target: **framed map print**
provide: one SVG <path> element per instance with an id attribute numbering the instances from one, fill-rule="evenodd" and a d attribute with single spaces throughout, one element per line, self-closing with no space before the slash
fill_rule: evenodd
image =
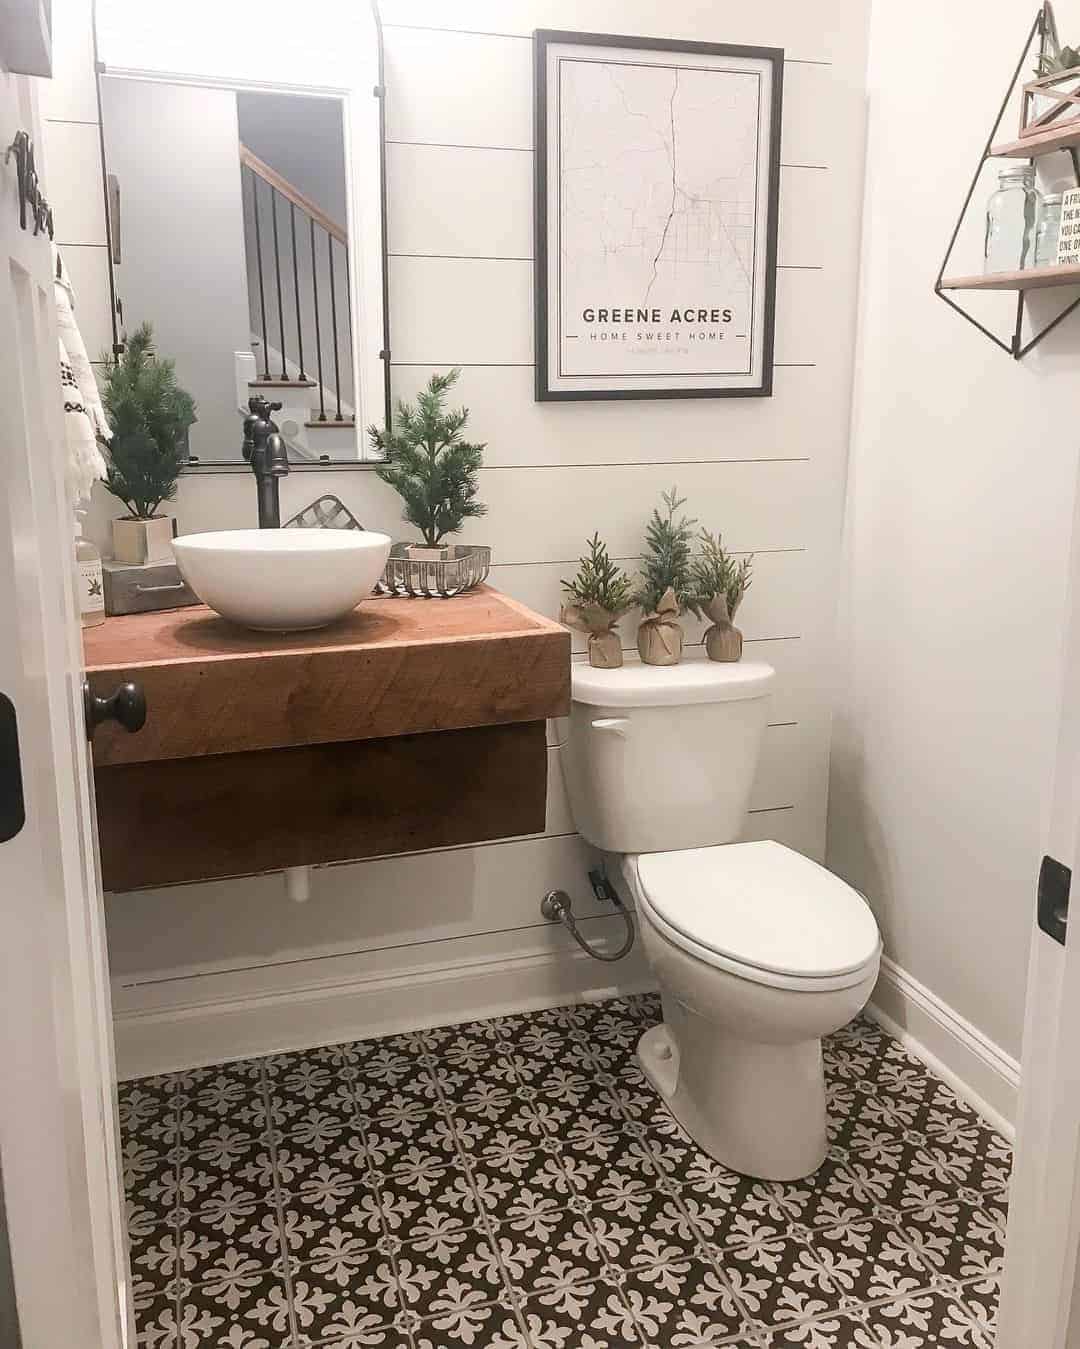
<path id="1" fill-rule="evenodd" d="M 771 395 L 783 51 L 775 49 L 540 30 L 536 32 L 536 399 L 543 400 Z"/>

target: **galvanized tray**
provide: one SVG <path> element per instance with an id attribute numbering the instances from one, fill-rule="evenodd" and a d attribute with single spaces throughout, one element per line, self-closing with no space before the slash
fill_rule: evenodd
<path id="1" fill-rule="evenodd" d="M 376 588 L 384 594 L 418 597 L 451 597 L 482 583 L 489 573 L 491 551 L 490 547 L 457 545 L 447 547 L 448 556 L 441 560 L 421 560 L 409 556 L 409 544 L 399 543 L 391 548 L 386 568 Z M 335 495 L 326 494 L 286 522 L 285 528 L 330 528 L 363 530 L 363 526 Z"/>
<path id="2" fill-rule="evenodd" d="M 442 560 L 427 561 L 409 557 L 409 544 L 395 544 L 391 549 L 385 570 L 378 586 L 383 593 L 403 596 L 426 597 L 451 597 L 478 585 L 486 579 L 490 568 L 491 548 L 483 546 L 455 545 L 447 549 L 449 556 Z"/>

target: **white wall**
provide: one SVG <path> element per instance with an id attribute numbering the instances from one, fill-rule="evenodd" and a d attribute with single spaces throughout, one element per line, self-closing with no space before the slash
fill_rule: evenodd
<path id="1" fill-rule="evenodd" d="M 462 365 L 461 399 L 472 408 L 471 432 L 489 444 L 480 489 L 491 513 L 463 536 L 494 545 L 493 583 L 550 615 L 558 612 L 559 586 L 594 528 L 603 530 L 615 555 L 631 566 L 650 509 L 672 482 L 732 548 L 757 552 L 756 580 L 740 616 L 754 656 L 773 661 L 781 675 L 747 833 L 779 838 L 817 857 L 823 855 L 830 725 L 828 685 L 848 433 L 862 183 L 866 9 L 860 0 L 833 0 L 810 8 L 794 0 L 771 0 L 753 7 L 663 6 L 648 0 L 536 0 L 507 7 L 490 0 L 385 0 L 394 393 L 411 396 L 435 368 Z M 532 397 L 532 29 L 537 25 L 785 46 L 786 50 L 775 391 L 772 399 L 537 405 Z M 543 837 L 321 870 L 307 906 L 290 905 L 274 877 L 110 897 L 109 934 L 121 1030 L 140 1014 L 309 988 L 377 969 L 384 974 L 537 952 L 554 954 L 552 985 L 572 966 L 568 942 L 538 920 L 539 897 L 552 886 L 569 889 L 586 915 L 597 910 L 585 897 L 587 850 L 572 828 L 553 750 L 547 828 Z M 365 524 L 401 534 L 399 502 L 370 472 L 293 474 L 282 485 L 283 509 L 291 513 L 325 490 L 338 493 Z M 255 488 L 246 476 L 185 477 L 175 509 L 186 530 L 255 523 Z M 92 513 L 91 530 L 104 538 L 110 509 L 104 501 Z M 618 966 L 604 978 L 641 977 Z M 577 978 L 596 980 L 596 965 Z"/>
<path id="2" fill-rule="evenodd" d="M 43 135 L 44 168 L 48 196 L 54 212 L 55 241 L 61 248 L 75 295 L 76 314 L 91 361 L 112 347 L 104 194 L 100 157 L 100 125 L 89 0 L 59 0 L 54 5 L 54 79 L 39 82 Z"/>
<path id="3" fill-rule="evenodd" d="M 196 400 L 198 418 L 189 435 L 190 452 L 204 459 L 240 458 L 241 425 L 237 411 L 234 353 L 251 349 L 241 193 L 236 96 L 227 90 L 106 77 L 101 81 L 101 100 L 107 163 L 120 185 L 121 263 L 115 270 L 116 293 L 123 304 L 124 329 L 130 335 L 141 322 L 151 321 L 160 353 L 176 360 L 177 379 Z"/>
<path id="4" fill-rule="evenodd" d="M 955 218 L 1032 16 L 1028 0 L 1001 0 L 990 12 L 976 0 L 874 6 L 869 76 L 870 126 L 858 373 L 848 497 L 842 695 L 834 725 L 828 843 L 828 863 L 868 893 L 884 931 L 887 955 L 996 1044 L 1016 1056 L 1021 1036 L 1026 964 L 1052 744 L 1056 731 L 1060 639 L 1078 449 L 1076 352 L 1080 321 L 1075 315 L 1021 363 L 1014 362 L 933 295 L 932 286 Z M 952 271 L 978 272 L 979 212 L 993 185 L 988 174 L 975 196 L 976 216 Z M 1010 328 L 1010 299 L 978 311 L 1005 333 Z M 1043 322 L 1063 301 L 1050 292 L 1036 298 Z M 1074 31 L 1080 12 L 1058 14 L 1062 32 Z M 954 77 L 958 52 L 964 52 L 961 97 Z M 1016 134 L 1010 115 L 1004 139 Z"/>

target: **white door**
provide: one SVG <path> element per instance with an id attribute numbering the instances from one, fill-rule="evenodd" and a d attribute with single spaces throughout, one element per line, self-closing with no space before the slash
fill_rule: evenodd
<path id="1" fill-rule="evenodd" d="M 15 159 L 3 162 L 2 151 L 22 129 L 40 145 L 34 82 L 0 71 L 0 467 L 0 817 L 0 1109 L 0 1169 L 23 1349 L 118 1349 L 128 1342 L 130 1327 L 102 895 L 96 853 L 82 705 L 82 660 L 73 588 L 71 519 L 64 497 L 57 348 L 48 236 L 20 228 Z M 11 721 L 17 729 L 25 819 L 21 826 Z"/>
<path id="2" fill-rule="evenodd" d="M 1000 1349 L 1070 1349 L 1080 1346 L 1080 1051 L 1080 493 L 1073 525 L 1068 628 L 1064 652 L 1059 740 L 1042 878 L 1045 928 L 1034 924 L 1030 958 L 1017 1142 L 997 1343 Z M 1078 888 L 1071 921 L 1063 925 L 1068 877 Z"/>

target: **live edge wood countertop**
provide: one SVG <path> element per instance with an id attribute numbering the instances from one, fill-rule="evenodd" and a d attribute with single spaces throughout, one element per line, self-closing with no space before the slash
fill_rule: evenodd
<path id="1" fill-rule="evenodd" d="M 106 697 L 125 680 L 138 681 L 145 691 L 149 713 L 144 729 L 134 735 L 109 722 L 94 732 L 93 757 L 99 767 L 537 721 L 569 711 L 569 634 L 565 629 L 488 586 L 450 599 L 371 598 L 331 627 L 309 633 L 277 634 L 251 632 L 226 622 L 204 606 L 116 617 L 84 633 L 85 662 L 92 691 Z"/>

